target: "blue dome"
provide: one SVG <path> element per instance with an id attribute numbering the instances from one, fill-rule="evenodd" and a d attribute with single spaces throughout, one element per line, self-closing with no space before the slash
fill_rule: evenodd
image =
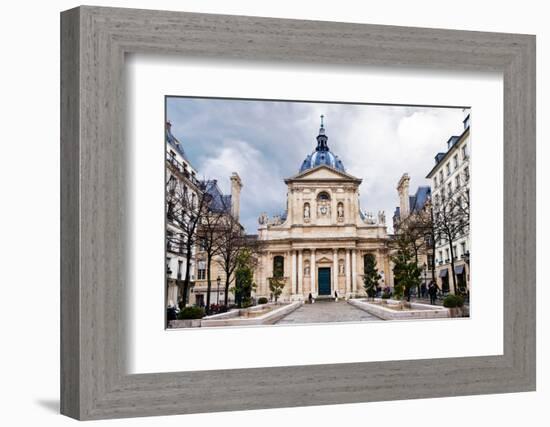
<path id="1" fill-rule="evenodd" d="M 342 172 L 346 172 L 344 166 L 341 160 L 331 152 L 327 144 L 328 138 L 325 134 L 324 126 L 322 121 L 323 117 L 321 115 L 321 125 L 317 139 L 317 146 L 314 152 L 305 158 L 300 168 L 300 173 L 318 166 L 325 165 L 333 168 Z"/>
<path id="2" fill-rule="evenodd" d="M 307 156 L 304 160 L 300 169 L 300 173 L 306 170 L 314 168 L 321 165 L 325 165 L 331 167 L 340 171 L 345 172 L 344 166 L 341 160 L 330 151 L 314 151 L 313 153 Z"/>

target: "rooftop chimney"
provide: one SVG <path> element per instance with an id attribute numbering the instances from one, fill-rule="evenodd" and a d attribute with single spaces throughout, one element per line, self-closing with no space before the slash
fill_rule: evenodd
<path id="1" fill-rule="evenodd" d="M 240 193 L 243 186 L 242 182 L 239 175 L 235 172 L 233 172 L 230 178 L 231 182 L 231 212 L 233 217 L 238 221 L 240 213 Z"/>
<path id="2" fill-rule="evenodd" d="M 410 211 L 409 200 L 409 186 L 410 178 L 408 174 L 404 173 L 398 182 L 397 189 L 400 201 L 400 218 L 404 219 L 408 216 Z"/>

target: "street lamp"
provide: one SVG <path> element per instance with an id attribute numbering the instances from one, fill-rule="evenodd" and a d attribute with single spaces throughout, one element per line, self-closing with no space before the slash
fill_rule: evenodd
<path id="1" fill-rule="evenodd" d="M 426 284 L 427 276 L 427 265 L 424 261 L 423 265 L 424 281 L 424 289 L 427 289 L 427 282 Z M 423 294 L 422 296 L 424 296 Z"/>
<path id="2" fill-rule="evenodd" d="M 218 274 L 217 280 L 216 278 L 217 286 L 217 305 L 219 305 L 219 291 L 221 280 L 220 276 Z"/>
<path id="3" fill-rule="evenodd" d="M 468 288 L 469 268 L 470 264 L 470 254 L 469 250 L 463 254 L 461 258 L 463 259 L 468 268 L 466 276 L 466 291 Z"/>

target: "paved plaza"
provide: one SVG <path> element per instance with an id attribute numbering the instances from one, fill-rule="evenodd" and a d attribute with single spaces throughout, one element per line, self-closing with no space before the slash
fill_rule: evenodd
<path id="1" fill-rule="evenodd" d="M 313 304 L 304 304 L 296 310 L 276 323 L 278 324 L 293 324 L 316 323 L 345 322 L 374 321 L 382 321 L 382 320 L 341 300 L 337 302 L 329 301 L 317 302 Z"/>

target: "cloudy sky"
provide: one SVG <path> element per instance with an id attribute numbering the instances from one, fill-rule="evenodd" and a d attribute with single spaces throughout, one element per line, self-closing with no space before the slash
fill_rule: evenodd
<path id="1" fill-rule="evenodd" d="M 305 157 L 316 148 L 321 113 L 324 117 L 329 149 L 341 159 L 347 172 L 363 180 L 360 189 L 360 204 L 363 211 L 385 211 L 390 232 L 393 212 L 398 203 L 396 184 L 403 173 L 408 172 L 411 177 L 411 194 L 421 185 L 429 185 L 425 177 L 433 166 L 435 153 L 446 150 L 446 142 L 451 135 L 458 135 L 462 132 L 464 114 L 461 108 L 445 108 L 334 104 L 295 102 L 234 100 L 169 97 L 167 101 L 167 119 L 172 122 L 172 131 L 180 141 L 200 178 L 217 179 L 222 191 L 230 195 L 230 176 L 233 171 L 239 172 L 244 185 L 241 195 L 241 221 L 248 233 L 256 233 L 258 215 L 264 211 L 270 216 L 284 212 L 286 204 L 286 186 L 282 180 L 297 173 Z"/>

